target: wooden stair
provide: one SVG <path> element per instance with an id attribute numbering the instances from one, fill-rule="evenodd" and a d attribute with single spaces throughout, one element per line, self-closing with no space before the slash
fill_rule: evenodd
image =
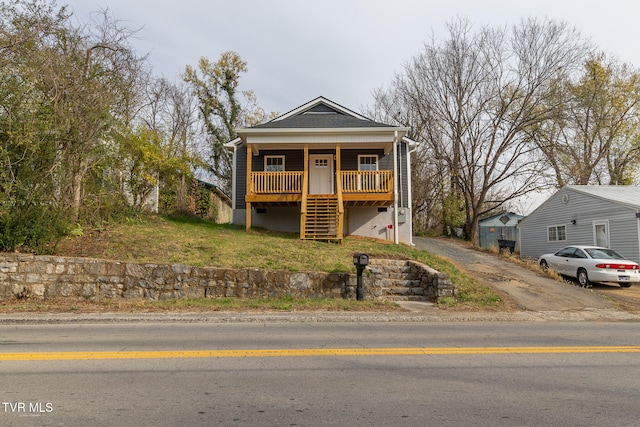
<path id="1" fill-rule="evenodd" d="M 339 213 L 337 196 L 329 195 L 311 195 L 307 196 L 304 239 L 313 240 L 341 240 L 341 236 L 338 236 Z"/>

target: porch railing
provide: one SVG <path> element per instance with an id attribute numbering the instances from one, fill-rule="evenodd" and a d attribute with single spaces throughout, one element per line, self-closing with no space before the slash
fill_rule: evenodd
<path id="1" fill-rule="evenodd" d="M 294 171 L 292 172 L 252 172 L 251 174 L 253 191 L 257 194 L 271 194 L 294 193 L 302 193 L 302 180 L 303 172 L 299 171 Z"/>
<path id="2" fill-rule="evenodd" d="M 387 193 L 391 192 L 393 188 L 392 171 L 385 170 L 383 171 L 342 171 L 341 174 L 342 192 L 346 193 Z"/>
<path id="3" fill-rule="evenodd" d="M 341 171 L 340 181 L 343 193 L 391 193 L 393 190 L 393 172 L 388 170 L 381 171 Z M 303 171 L 293 171 L 291 172 L 251 172 L 252 190 L 254 194 L 302 194 Z"/>

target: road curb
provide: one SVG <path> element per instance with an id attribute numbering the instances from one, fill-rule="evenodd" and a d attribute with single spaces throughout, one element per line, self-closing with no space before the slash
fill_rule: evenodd
<path id="1" fill-rule="evenodd" d="M 404 313 L 359 312 L 339 313 L 331 312 L 248 313 L 236 312 L 196 313 L 135 313 L 47 314 L 17 313 L 0 315 L 0 325 L 19 325 L 69 324 L 134 323 L 290 323 L 349 322 L 353 323 L 378 322 L 486 322 L 490 321 L 511 322 L 578 321 L 621 321 L 640 322 L 640 314 L 614 310 L 589 309 L 567 312 L 552 311 L 534 312 L 525 311 L 509 312 L 465 312 L 445 311 L 433 308 L 429 311 Z"/>

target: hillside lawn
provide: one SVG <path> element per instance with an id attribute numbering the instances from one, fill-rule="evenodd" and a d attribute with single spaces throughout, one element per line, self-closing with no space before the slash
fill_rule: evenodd
<path id="1" fill-rule="evenodd" d="M 414 259 L 446 274 L 458 288 L 456 299 L 446 299 L 439 304 L 440 308 L 452 310 L 505 310 L 509 304 L 493 291 L 465 275 L 444 259 L 406 245 L 396 245 L 378 240 L 353 237 L 346 237 L 342 243 L 300 240 L 297 234 L 256 229 L 246 232 L 243 226 L 222 225 L 192 217 L 148 215 L 100 229 L 85 230 L 76 229 L 73 236 L 63 239 L 56 247 L 54 255 L 76 257 L 98 258 L 132 262 L 182 264 L 201 267 L 260 268 L 273 270 L 343 272 L 356 272 L 351 260 L 354 253 L 363 252 L 374 258 Z M 260 300 L 212 299 L 193 301 L 71 301 L 4 301 L 0 303 L 0 312 L 31 311 L 117 311 L 140 310 L 144 311 L 209 310 L 299 310 L 384 311 L 403 310 L 396 304 L 382 301 L 328 300 L 297 300 L 285 298 Z"/>

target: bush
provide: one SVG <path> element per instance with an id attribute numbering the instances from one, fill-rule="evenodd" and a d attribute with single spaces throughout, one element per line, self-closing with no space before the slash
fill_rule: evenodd
<path id="1" fill-rule="evenodd" d="M 0 216 L 0 251 L 14 251 L 25 247 L 37 254 L 47 254 L 52 252 L 59 238 L 64 236 L 70 225 L 66 220 L 62 212 L 53 210 L 43 206 L 33 206 L 20 209 L 15 206 L 4 211 Z"/>

